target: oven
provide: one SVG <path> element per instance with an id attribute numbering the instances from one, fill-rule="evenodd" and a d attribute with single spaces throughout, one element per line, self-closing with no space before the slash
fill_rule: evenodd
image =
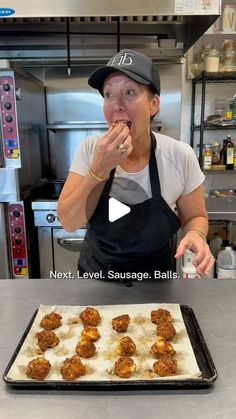
<path id="1" fill-rule="evenodd" d="M 0 243 L 1 247 L 0 258 L 0 279 L 30 278 L 39 277 L 37 230 L 34 225 L 33 214 L 31 207 L 31 201 L 36 192 L 37 186 L 41 179 L 42 171 L 41 152 L 46 140 L 46 119 L 44 93 L 44 86 L 33 77 L 22 70 L 13 70 L 7 67 L 8 62 L 0 62 Z"/>
<path id="2" fill-rule="evenodd" d="M 34 212 L 34 222 L 38 232 L 40 267 L 40 278 L 60 279 L 65 278 L 72 279 L 78 277 L 77 270 L 78 259 L 83 243 L 86 232 L 86 227 L 82 228 L 72 233 L 67 232 L 63 229 L 57 216 L 57 201 L 55 200 L 40 199 L 32 202 L 32 208 Z"/>

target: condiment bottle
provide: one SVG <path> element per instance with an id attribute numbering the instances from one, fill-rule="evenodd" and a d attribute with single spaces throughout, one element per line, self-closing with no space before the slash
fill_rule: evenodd
<path id="1" fill-rule="evenodd" d="M 223 145 L 222 149 L 220 153 L 221 164 L 224 165 L 226 165 L 226 149 L 227 139 L 223 139 Z"/>
<path id="2" fill-rule="evenodd" d="M 235 150 L 234 157 L 234 161 L 233 159 L 234 165 L 234 170 L 236 170 L 236 152 Z"/>
<path id="3" fill-rule="evenodd" d="M 227 135 L 226 153 L 226 169 L 229 170 L 233 170 L 234 168 L 234 144 L 232 142 L 231 135 Z"/>
<path id="4" fill-rule="evenodd" d="M 210 144 L 206 144 L 203 151 L 203 170 L 211 170 L 212 168 L 212 146 Z"/>
<path id="5" fill-rule="evenodd" d="M 219 165 L 221 164 L 220 151 L 219 144 L 216 140 L 216 142 L 214 142 L 212 149 L 212 165 Z"/>

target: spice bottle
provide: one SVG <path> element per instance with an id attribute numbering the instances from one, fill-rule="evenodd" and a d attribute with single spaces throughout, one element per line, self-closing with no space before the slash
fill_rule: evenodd
<path id="1" fill-rule="evenodd" d="M 229 170 L 233 170 L 234 166 L 234 144 L 232 142 L 231 135 L 227 135 L 226 153 L 226 169 Z"/>
<path id="2" fill-rule="evenodd" d="M 203 170 L 211 170 L 212 168 L 212 146 L 210 144 L 206 144 L 203 151 Z"/>

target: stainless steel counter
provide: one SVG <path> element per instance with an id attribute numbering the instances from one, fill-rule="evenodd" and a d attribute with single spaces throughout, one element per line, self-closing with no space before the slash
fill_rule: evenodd
<path id="1" fill-rule="evenodd" d="M 142 419 L 146 416 L 150 419 L 189 418 L 200 419 L 232 419 L 236 417 L 236 399 L 235 395 L 236 387 L 236 364 L 235 360 L 236 348 L 236 280 L 173 280 L 135 283 L 133 287 L 127 288 L 117 283 L 109 283 L 93 280 L 30 280 L 0 280 L 0 335 L 1 339 L 0 370 L 2 374 L 34 311 L 40 303 L 48 304 L 71 305 L 120 304 L 158 302 L 169 302 L 187 304 L 193 308 L 218 371 L 219 376 L 213 386 L 207 389 L 194 390 L 102 391 L 64 391 L 12 390 L 1 380 L 0 385 L 0 418 L 29 419 L 53 418 L 68 419 L 80 418 L 93 419 L 122 419 L 131 418 Z"/>

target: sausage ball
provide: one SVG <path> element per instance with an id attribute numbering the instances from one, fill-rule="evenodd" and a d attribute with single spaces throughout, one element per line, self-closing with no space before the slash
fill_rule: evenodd
<path id="1" fill-rule="evenodd" d="M 177 361 L 174 359 L 170 357 L 168 357 L 160 359 L 153 364 L 153 368 L 155 373 L 162 377 L 169 376 L 173 376 L 177 374 Z"/>
<path id="2" fill-rule="evenodd" d="M 156 332 L 157 336 L 161 336 L 162 337 L 166 340 L 170 340 L 176 335 L 176 331 L 172 323 L 168 322 L 164 323 L 165 322 L 158 324 L 157 327 Z"/>
<path id="3" fill-rule="evenodd" d="M 86 367 L 82 363 L 79 356 L 75 355 L 70 358 L 66 358 L 66 359 L 63 363 L 63 365 L 60 370 L 61 374 L 63 378 L 64 379 L 68 381 L 73 381 L 79 377 L 86 374 Z"/>
<path id="4" fill-rule="evenodd" d="M 120 377 L 123 378 L 130 378 L 135 373 L 136 365 L 133 360 L 133 359 L 127 356 L 122 356 L 115 362 L 114 369 L 114 373 Z"/>
<path id="5" fill-rule="evenodd" d="M 40 326 L 46 330 L 53 330 L 61 326 L 61 322 L 62 316 L 59 314 L 55 312 L 51 312 L 43 317 L 40 323 Z"/>
<path id="6" fill-rule="evenodd" d="M 130 321 L 130 317 L 128 314 L 124 314 L 112 319 L 112 326 L 114 330 L 120 333 L 122 332 L 126 332 L 128 328 Z"/>
<path id="7" fill-rule="evenodd" d="M 58 345 L 60 341 L 59 339 L 53 331 L 45 331 L 46 330 L 36 333 L 36 337 L 38 341 L 38 343 L 37 343 L 41 350 L 44 351 L 48 348 L 50 348 L 54 347 Z"/>
<path id="8" fill-rule="evenodd" d="M 44 358 L 42 357 L 37 357 L 29 362 L 27 366 L 26 373 L 26 375 L 30 378 L 38 380 L 44 380 L 49 373 L 51 366 L 50 362 Z"/>
<path id="9" fill-rule="evenodd" d="M 116 347 L 116 353 L 121 356 L 130 356 L 135 354 L 136 350 L 136 346 L 132 339 L 128 336 L 127 336 L 120 339 Z"/>
<path id="10" fill-rule="evenodd" d="M 172 356 L 175 354 L 175 351 L 171 342 L 166 342 L 164 338 L 160 336 L 158 336 L 156 341 L 151 347 L 151 348 L 150 352 L 153 357 L 157 359 L 167 355 Z"/>
<path id="11" fill-rule="evenodd" d="M 84 325 L 85 326 L 89 325 L 93 326 L 97 326 L 100 323 L 101 319 L 99 313 L 95 308 L 87 307 L 85 310 L 80 313 L 80 316 L 79 316 Z"/>
<path id="12" fill-rule="evenodd" d="M 80 356 L 85 358 L 89 358 L 94 356 L 95 355 L 96 347 L 92 341 L 85 340 L 83 339 L 77 343 L 76 349 L 76 353 Z"/>
<path id="13" fill-rule="evenodd" d="M 100 334 L 98 330 L 95 326 L 85 326 L 81 333 L 82 340 L 92 341 L 93 342 L 97 341 L 100 337 Z"/>
<path id="14" fill-rule="evenodd" d="M 170 312 L 167 310 L 160 308 L 161 309 L 153 310 L 151 312 L 151 319 L 152 323 L 157 324 L 163 321 L 166 322 L 172 322 L 172 318 Z"/>

